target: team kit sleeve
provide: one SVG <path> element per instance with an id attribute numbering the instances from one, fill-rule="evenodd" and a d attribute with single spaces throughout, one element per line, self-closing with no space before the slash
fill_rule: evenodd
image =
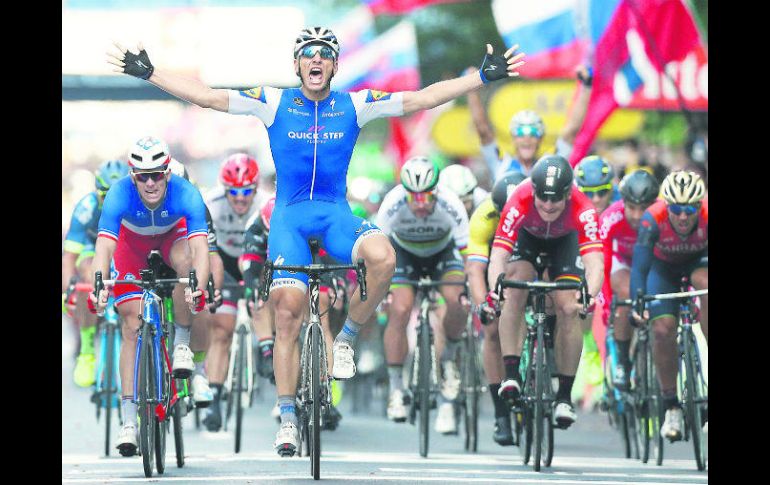
<path id="1" fill-rule="evenodd" d="M 248 90 L 228 90 L 229 98 L 229 102 L 228 113 L 240 115 L 252 115 L 257 117 L 269 128 L 275 120 L 283 89 L 268 87 L 256 87 Z"/>
<path id="2" fill-rule="evenodd" d="M 457 222 L 453 229 L 453 236 L 455 241 L 455 245 L 462 255 L 466 255 L 469 239 L 469 220 L 464 205 L 456 195 L 452 193 L 450 197 L 446 199 L 451 208 L 456 212 L 457 216 L 455 220 Z"/>
<path id="3" fill-rule="evenodd" d="M 105 237 L 113 240 L 117 242 L 121 224 L 122 216 L 129 206 L 131 199 L 131 193 L 128 191 L 134 187 L 130 181 L 127 183 L 117 183 L 113 185 L 106 195 L 102 207 L 102 211 L 98 226 L 98 233 L 97 237 Z"/>
<path id="4" fill-rule="evenodd" d="M 209 253 L 218 253 L 217 237 L 212 217 L 209 210 L 207 204 L 205 209 L 206 222 L 207 226 L 208 238 Z"/>
<path id="5" fill-rule="evenodd" d="M 63 247 L 64 251 L 76 254 L 80 254 L 83 250 L 87 242 L 86 225 L 93 215 L 93 211 L 90 211 L 84 208 L 81 200 L 74 209 L 71 217 L 70 226 L 66 235 Z"/>
<path id="6" fill-rule="evenodd" d="M 199 191 L 190 183 L 183 180 L 183 184 L 184 196 L 180 199 L 181 203 L 181 212 L 185 215 L 187 226 L 187 239 L 189 240 L 198 236 L 205 236 L 208 240 L 209 232 L 209 228 L 206 217 L 207 207 Z"/>
<path id="7" fill-rule="evenodd" d="M 531 182 L 523 182 L 516 187 L 502 210 L 492 246 L 501 248 L 505 250 L 509 253 L 513 253 L 514 245 L 517 239 L 517 233 L 523 222 L 528 211 L 532 210 L 532 194 Z"/>
<path id="8" fill-rule="evenodd" d="M 578 245 L 580 256 L 593 252 L 603 252 L 604 245 L 599 235 L 598 217 L 595 209 L 592 203 L 585 194 L 579 191 L 578 187 L 573 185 L 571 201 L 573 207 L 572 212 L 573 222 L 577 229 L 578 237 Z"/>
<path id="9" fill-rule="evenodd" d="M 404 115 L 403 106 L 403 92 L 390 93 L 381 91 L 367 89 L 361 91 L 349 93 L 354 107 L 356 111 L 358 126 L 362 127 L 369 122 L 378 118 L 400 116 Z"/>
<path id="10" fill-rule="evenodd" d="M 599 217 L 599 234 L 603 244 L 604 267 L 605 277 L 605 282 L 610 281 L 613 251 L 613 245 L 612 241 L 614 236 L 614 229 L 617 224 L 616 219 L 610 216 L 610 210 L 605 210 Z"/>
<path id="11" fill-rule="evenodd" d="M 646 287 L 647 277 L 653 261 L 654 255 L 653 253 L 655 244 L 660 236 L 659 227 L 655 219 L 648 210 L 644 214 L 640 222 L 637 239 L 633 249 L 632 264 L 630 282 L 630 298 L 635 298 L 639 289 L 646 294 Z"/>
<path id="12" fill-rule="evenodd" d="M 492 215 L 497 216 L 496 211 L 489 211 L 492 204 L 485 201 L 474 210 L 469 221 L 468 260 L 488 264 L 489 258 L 490 247 L 497 225 L 497 217 L 491 218 Z"/>
<path id="13" fill-rule="evenodd" d="M 392 227 L 392 222 L 399 210 L 397 206 L 398 204 L 402 203 L 405 192 L 401 185 L 398 185 L 385 195 L 382 203 L 379 208 L 375 219 L 375 225 L 386 235 L 390 236 L 393 230 Z"/>

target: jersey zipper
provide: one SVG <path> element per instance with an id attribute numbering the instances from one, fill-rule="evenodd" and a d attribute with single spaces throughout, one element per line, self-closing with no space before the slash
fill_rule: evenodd
<path id="1" fill-rule="evenodd" d="M 550 233 L 550 227 L 551 223 L 549 222 L 547 222 L 546 239 L 549 237 Z"/>
<path id="2" fill-rule="evenodd" d="M 315 103 L 314 132 L 313 136 L 314 144 L 313 171 L 311 185 L 310 196 L 310 200 L 313 200 L 314 185 L 316 172 L 317 154 L 317 147 L 318 125 L 317 115 L 318 109 L 318 102 L 316 99 Z"/>

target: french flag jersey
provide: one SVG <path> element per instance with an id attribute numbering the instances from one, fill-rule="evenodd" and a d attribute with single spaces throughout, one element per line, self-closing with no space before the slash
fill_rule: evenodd
<path id="1" fill-rule="evenodd" d="M 320 101 L 313 101 L 304 96 L 300 88 L 284 89 L 268 87 L 258 87 L 244 91 L 229 90 L 229 113 L 256 116 L 265 124 L 269 135 L 270 146 L 276 169 L 276 206 L 285 206 L 304 200 L 315 200 L 331 202 L 346 201 L 346 175 L 355 143 L 361 128 L 368 122 L 378 118 L 403 115 L 403 94 L 369 90 L 350 92 L 331 91 L 328 97 Z"/>
<path id="2" fill-rule="evenodd" d="M 173 229 L 182 218 L 186 220 L 188 239 L 198 236 L 209 237 L 206 219 L 206 207 L 198 189 L 182 177 L 171 174 L 168 181 L 165 197 L 157 209 L 151 210 L 145 206 L 130 176 L 120 180 L 111 187 L 104 200 L 99 226 L 98 237 L 105 237 L 117 241 L 121 228 L 132 232 L 139 236 L 151 236 L 164 235 Z"/>

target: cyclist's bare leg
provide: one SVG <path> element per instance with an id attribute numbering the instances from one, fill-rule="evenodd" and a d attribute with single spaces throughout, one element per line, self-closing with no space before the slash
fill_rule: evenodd
<path id="1" fill-rule="evenodd" d="M 465 289 L 461 286 L 453 286 L 447 285 L 440 287 L 440 291 L 445 301 L 446 310 L 442 322 L 447 338 L 455 340 L 460 339 L 466 323 L 467 313 L 459 301 L 459 297 Z M 441 281 L 453 281 L 460 282 L 464 281 L 464 274 L 458 272 L 445 274 Z"/>
<path id="2" fill-rule="evenodd" d="M 656 368 L 661 389 L 663 391 L 676 389 L 676 380 L 678 372 L 678 351 L 676 341 L 677 322 L 673 315 L 668 314 L 652 320 L 652 324 L 654 336 L 653 343 L 653 354 Z"/>
<path id="3" fill-rule="evenodd" d="M 407 286 L 393 288 L 391 291 L 392 299 L 388 309 L 388 321 L 384 333 L 384 343 L 386 363 L 390 366 L 399 366 L 404 364 L 408 350 L 408 343 L 406 334 L 406 330 L 412 311 L 415 296 L 412 287 Z"/>
<path id="4" fill-rule="evenodd" d="M 502 355 L 521 355 L 526 328 L 524 315 L 527 301 L 528 291 L 510 288 L 506 288 L 504 292 L 505 300 L 502 306 L 498 329 Z M 506 265 L 505 279 L 518 280 L 533 280 L 536 276 L 535 268 L 529 261 L 519 260 Z"/>
<path id="5" fill-rule="evenodd" d="M 207 373 L 210 384 L 224 384 L 226 378 L 228 366 L 230 349 L 236 322 L 236 316 L 231 314 L 221 313 L 208 316 L 210 319 L 210 342 L 206 356 L 207 368 Z"/>
<path id="6" fill-rule="evenodd" d="M 692 273 L 691 280 L 692 286 L 698 290 L 704 289 L 708 289 L 708 268 L 699 268 Z M 701 329 L 708 343 L 708 294 L 699 296 L 700 302 L 700 317 Z"/>
<path id="7" fill-rule="evenodd" d="M 629 306 L 620 306 L 616 308 L 614 323 L 615 340 L 628 341 L 632 338 L 633 330 L 628 321 Z M 630 271 L 626 269 L 622 269 L 611 274 L 611 286 L 613 294 L 620 300 L 629 298 L 630 284 Z"/>
<path id="8" fill-rule="evenodd" d="M 437 358 L 441 356 L 446 342 L 446 333 L 443 323 L 447 310 L 446 304 L 442 304 L 435 307 L 430 316 L 434 335 L 434 347 Z"/>
<path id="9" fill-rule="evenodd" d="M 575 376 L 580 360 L 583 343 L 582 329 L 577 309 L 577 300 L 574 289 L 551 292 L 556 312 L 557 320 L 554 343 L 556 369 L 559 374 L 567 376 Z M 587 321 L 593 315 L 589 314 L 586 319 Z"/>
<path id="10" fill-rule="evenodd" d="M 502 352 L 499 335 L 499 323 L 497 319 L 495 321 L 485 326 L 484 328 L 482 357 L 484 370 L 488 383 L 493 384 L 500 384 L 504 375 L 504 368 L 502 360 Z"/>
<path id="11" fill-rule="evenodd" d="M 265 338 L 272 338 L 274 333 L 274 321 L 272 307 L 266 304 L 261 309 L 252 311 L 252 317 L 251 322 L 254 333 L 258 341 Z"/>
<path id="12" fill-rule="evenodd" d="M 363 323 L 367 322 L 387 293 L 395 268 L 396 261 L 395 252 L 387 236 L 380 234 L 374 234 L 361 241 L 356 254 L 352 254 L 354 263 L 359 258 L 364 258 L 367 274 L 366 278 L 368 298 L 362 302 L 357 287 L 353 293 L 350 302 L 349 318 L 356 323 Z"/>
<path id="13" fill-rule="evenodd" d="M 307 307 L 307 293 L 296 288 L 287 287 L 285 288 L 278 288 L 270 292 L 270 304 L 274 309 L 276 333 L 273 355 L 274 369 L 276 381 L 277 396 L 288 396 L 295 395 L 299 371 L 299 349 L 297 343 L 301 326 L 301 321 Z"/>
<path id="14" fill-rule="evenodd" d="M 319 312 L 324 315 L 320 318 L 326 349 L 328 368 L 327 370 L 331 376 L 333 366 L 333 357 L 332 350 L 334 335 L 331 330 L 330 323 L 330 308 L 331 299 L 328 292 L 320 292 L 319 297 Z M 322 380 L 325 380 L 326 376 L 321 376 Z"/>

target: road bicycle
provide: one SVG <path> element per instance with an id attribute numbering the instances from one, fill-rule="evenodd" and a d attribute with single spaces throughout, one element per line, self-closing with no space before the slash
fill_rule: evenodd
<path id="1" fill-rule="evenodd" d="M 271 259 L 265 262 L 259 292 L 261 300 L 267 302 L 274 271 L 302 272 L 308 275 L 308 280 L 310 314 L 300 351 L 300 381 L 297 391 L 298 415 L 300 423 L 300 435 L 310 454 L 311 474 L 315 480 L 320 480 L 320 462 L 321 446 L 320 437 L 322 412 L 331 405 L 331 377 L 327 360 L 326 345 L 320 320 L 319 299 L 320 295 L 321 275 L 325 273 L 351 269 L 355 270 L 362 302 L 367 299 L 366 282 L 366 270 L 363 259 L 359 258 L 356 265 L 341 265 L 312 263 L 308 265 L 276 265 Z M 320 244 L 312 238 L 309 242 L 312 256 L 316 259 Z M 289 456 L 293 455 L 294 450 L 287 450 L 283 453 Z"/>
<path id="2" fill-rule="evenodd" d="M 679 316 L 677 334 L 677 341 L 679 361 L 679 370 L 677 384 L 678 395 L 681 402 L 685 418 L 684 423 L 684 441 L 692 441 L 698 471 L 704 471 L 707 463 L 707 440 L 702 428 L 707 421 L 708 405 L 708 387 L 703 375 L 700 356 L 695 335 L 692 326 L 695 322 L 693 317 L 695 304 L 695 297 L 708 294 L 708 289 L 690 291 L 690 280 L 686 276 L 681 279 L 681 292 L 672 293 L 637 296 L 637 309 L 643 310 L 643 303 L 655 300 L 677 300 L 679 304 Z"/>
<path id="3" fill-rule="evenodd" d="M 462 408 L 465 434 L 464 447 L 466 451 L 477 452 L 478 444 L 478 421 L 480 396 L 488 390 L 482 383 L 483 368 L 481 361 L 480 339 L 477 328 L 474 324 L 474 313 L 469 312 L 462 338 L 459 360 L 460 378 L 461 383 L 460 390 L 456 403 Z"/>

